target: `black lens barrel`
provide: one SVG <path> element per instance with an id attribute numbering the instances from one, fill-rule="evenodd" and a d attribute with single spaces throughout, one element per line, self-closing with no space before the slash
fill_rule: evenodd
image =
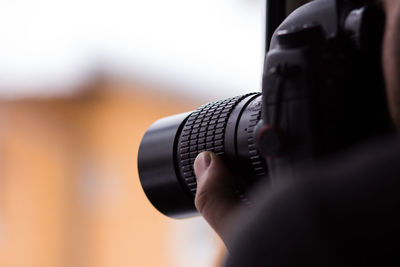
<path id="1" fill-rule="evenodd" d="M 186 113 L 160 119 L 150 126 L 142 139 L 139 149 L 138 158 L 138 167 L 140 179 L 143 188 L 146 195 L 150 201 L 160 212 L 169 216 L 178 218 L 182 215 L 188 216 L 190 214 L 196 212 L 193 202 L 193 196 L 187 191 L 186 187 L 177 176 L 175 165 L 176 159 L 176 141 L 179 136 L 182 127 L 190 113 Z"/>
<path id="2" fill-rule="evenodd" d="M 256 149 L 254 133 L 255 127 L 261 116 L 261 93 L 252 93 L 245 95 L 231 98 L 207 104 L 192 112 L 164 118 L 154 123 L 148 130 L 143 138 L 139 149 L 138 162 L 139 175 L 144 190 L 151 203 L 161 212 L 168 216 L 177 218 L 189 216 L 196 212 L 194 201 L 197 186 L 193 166 L 194 161 L 198 154 L 204 151 L 211 151 L 215 153 L 225 161 L 231 171 L 236 174 L 235 178 L 238 182 L 239 189 L 245 189 L 255 181 L 266 174 L 266 168 L 265 163 Z"/>

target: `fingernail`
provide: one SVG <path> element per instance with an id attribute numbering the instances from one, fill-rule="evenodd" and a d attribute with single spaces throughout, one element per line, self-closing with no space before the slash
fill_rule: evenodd
<path id="1" fill-rule="evenodd" d="M 211 163 L 212 157 L 211 159 L 211 154 L 208 152 L 202 152 L 197 156 L 194 164 L 194 168 L 196 173 L 196 176 L 200 176 L 204 171 L 208 169 L 208 168 Z"/>

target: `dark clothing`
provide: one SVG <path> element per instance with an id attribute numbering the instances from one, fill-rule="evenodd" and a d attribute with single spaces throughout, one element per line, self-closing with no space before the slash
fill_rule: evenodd
<path id="1" fill-rule="evenodd" d="M 400 141 L 393 141 L 364 146 L 333 161 L 328 162 L 322 167 L 309 169 L 301 173 L 296 181 L 285 181 L 272 188 L 263 188 L 263 193 L 257 197 L 256 207 L 241 213 L 231 241 L 227 244 L 230 251 L 226 264 L 227 267 L 288 266 L 400 266 L 399 212 L 400 194 Z"/>

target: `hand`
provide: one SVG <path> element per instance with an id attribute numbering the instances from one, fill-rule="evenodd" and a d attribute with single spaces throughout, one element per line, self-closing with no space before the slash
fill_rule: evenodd
<path id="1" fill-rule="evenodd" d="M 203 152 L 198 155 L 194 163 L 194 168 L 197 180 L 197 192 L 195 198 L 195 205 L 200 213 L 221 238 L 225 243 L 229 234 L 229 229 L 233 223 L 232 217 L 240 204 L 240 199 L 236 192 L 233 178 L 220 158 L 212 152 Z"/>

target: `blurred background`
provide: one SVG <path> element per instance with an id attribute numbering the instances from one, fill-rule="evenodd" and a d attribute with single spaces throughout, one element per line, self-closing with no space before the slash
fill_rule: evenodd
<path id="1" fill-rule="evenodd" d="M 194 109 L 205 102 L 260 90 L 264 41 L 264 0 L 0 0 L 0 267 L 96 267 L 155 266 L 159 267 L 218 266 L 223 258 L 224 248 L 213 232 L 201 218 L 178 220 L 169 219 L 155 210 L 145 197 L 138 179 L 136 159 L 140 139 L 152 122 L 161 117 Z"/>

